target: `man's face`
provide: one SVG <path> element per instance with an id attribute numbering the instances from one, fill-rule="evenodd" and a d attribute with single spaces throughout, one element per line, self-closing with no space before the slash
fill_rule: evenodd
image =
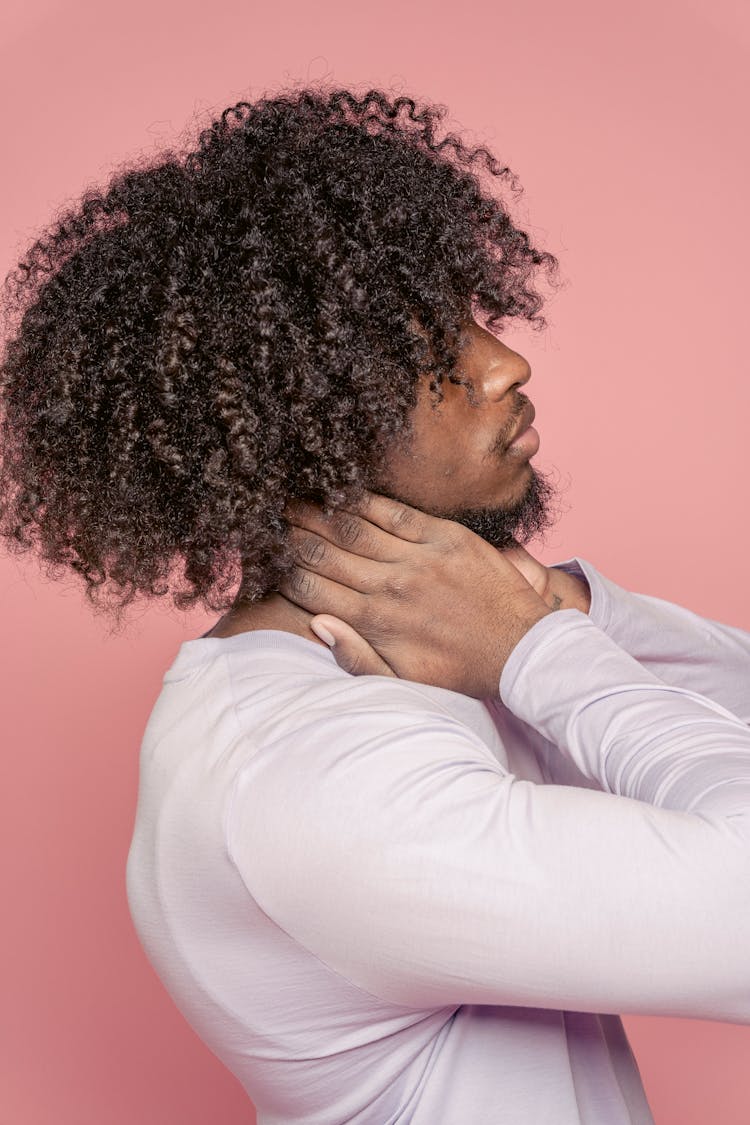
<path id="1" fill-rule="evenodd" d="M 427 381 L 420 385 L 408 447 L 392 449 L 384 475 L 373 486 L 373 490 L 432 514 L 459 522 L 499 549 L 526 543 L 555 522 L 549 506 L 556 493 L 547 478 L 529 463 L 538 446 L 534 432 L 513 447 L 512 442 L 529 409 L 529 398 L 518 389 L 529 380 L 532 372 L 526 360 L 472 320 L 467 327 L 468 341 L 462 351 L 456 373 L 471 382 L 478 405 L 471 406 L 466 388 L 443 379 L 444 400 L 434 408 Z"/>

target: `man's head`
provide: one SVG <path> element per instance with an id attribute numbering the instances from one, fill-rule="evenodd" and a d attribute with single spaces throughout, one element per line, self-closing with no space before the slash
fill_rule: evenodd
<path id="1" fill-rule="evenodd" d="M 374 490 L 427 512 L 459 522 L 499 549 L 525 543 L 554 523 L 551 502 L 556 492 L 546 476 L 530 464 L 540 442 L 536 430 L 528 428 L 536 412 L 527 395 L 519 390 L 532 376 L 526 360 L 472 320 L 463 330 L 465 339 L 454 374 L 463 384 L 445 383 L 442 403 L 435 405 L 423 380 L 407 433 L 390 451 L 382 472 L 374 479 Z"/>
<path id="2" fill-rule="evenodd" d="M 372 489 L 460 521 L 500 547 L 526 541 L 549 522 L 550 485 L 529 464 L 532 446 L 508 448 L 514 430 L 523 419 L 528 364 L 495 335 L 511 317 L 545 327 L 533 279 L 540 267 L 554 278 L 556 258 L 535 248 L 489 187 L 516 178 L 483 148 L 471 149 L 452 133 L 439 141 L 435 131 L 445 109 L 371 91 L 362 96 L 317 86 L 236 105 L 200 133 L 198 147 L 182 156 L 169 151 L 151 166 L 118 170 L 104 190 L 90 190 L 36 240 L 7 282 L 4 308 L 11 330 L 0 369 L 0 532 L 15 553 L 35 545 L 53 568 L 63 563 L 83 578 L 93 605 L 120 611 L 136 596 L 172 596 L 178 608 L 227 609 L 235 596 L 251 603 L 275 589 L 294 564 L 282 511 L 289 498 L 308 499 L 332 511 Z"/>

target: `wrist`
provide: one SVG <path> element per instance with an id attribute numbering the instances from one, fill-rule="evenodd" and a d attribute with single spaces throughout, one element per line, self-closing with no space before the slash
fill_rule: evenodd
<path id="1" fill-rule="evenodd" d="M 590 613 L 591 595 L 588 583 L 583 579 L 556 568 L 548 567 L 548 583 L 544 599 L 545 603 L 553 610 L 575 608 L 586 614 Z"/>
<path id="2" fill-rule="evenodd" d="M 502 670 L 519 642 L 543 618 L 552 614 L 553 610 L 545 604 L 544 599 L 535 595 L 528 606 L 516 605 L 515 612 L 503 619 L 502 628 L 492 639 L 493 657 L 500 656 L 500 668 L 482 698 L 497 694 L 497 687 Z M 485 669 L 489 674 L 489 667 L 494 664 L 494 660 L 486 662 Z"/>

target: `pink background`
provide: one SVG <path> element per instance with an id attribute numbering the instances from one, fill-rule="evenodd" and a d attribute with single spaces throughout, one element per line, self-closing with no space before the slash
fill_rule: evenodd
<path id="1" fill-rule="evenodd" d="M 624 586 L 682 603 L 705 615 L 750 629 L 746 555 L 747 437 L 750 402 L 746 332 L 749 251 L 747 122 L 750 15 L 740 0 L 639 0 L 618 6 L 585 0 L 484 3 L 442 10 L 421 0 L 364 7 L 350 3 L 204 4 L 132 0 L 127 6 L 51 0 L 16 1 L 5 8 L 0 56 L 3 116 L 2 273 L 56 208 L 105 176 L 114 164 L 172 141 L 197 111 L 200 118 L 287 82 L 329 74 L 337 83 L 381 85 L 448 104 L 452 124 L 511 164 L 526 189 L 521 208 L 534 234 L 559 257 L 569 285 L 548 305 L 549 332 L 536 338 L 524 328 L 505 337 L 529 358 L 541 445 L 535 464 L 559 470 L 565 511 L 539 556 L 548 563 L 578 553 Z M 204 632 L 214 618 L 179 615 L 166 605 L 141 608 L 126 636 L 108 638 L 73 581 L 45 584 L 34 562 L 1 557 L 0 613 L 3 624 L 4 809 L 3 1034 L 0 1056 L 3 1120 L 16 1125 L 231 1125 L 254 1120 L 241 1088 L 178 1016 L 140 951 L 127 914 L 123 871 L 132 825 L 141 732 L 179 642 Z M 658 1125 L 746 1125 L 750 1114 L 750 1026 L 629 1016 L 625 1020 Z"/>

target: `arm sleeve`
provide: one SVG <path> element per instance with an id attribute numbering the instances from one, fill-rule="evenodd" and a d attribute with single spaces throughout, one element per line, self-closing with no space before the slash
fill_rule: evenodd
<path id="1" fill-rule="evenodd" d="M 668 686 L 624 651 L 582 612 L 570 609 L 546 615 L 519 641 L 502 673 L 499 695 L 508 707 L 554 742 L 601 790 L 536 784 L 507 773 L 472 729 L 438 711 L 409 716 L 381 704 L 358 714 L 339 712 L 311 721 L 304 744 L 277 746 L 238 776 L 227 824 L 228 852 L 257 903 L 296 940 L 348 980 L 381 999 L 418 1008 L 468 1003 L 691 1017 L 750 1024 L 750 728 L 718 704 L 687 689 Z"/>
<path id="2" fill-rule="evenodd" d="M 687 608 L 653 596 L 628 591 L 601 573 L 587 560 L 575 557 L 553 565 L 587 582 L 592 597 L 588 616 L 622 648 L 668 684 L 688 688 L 716 701 L 750 724 L 750 634 L 742 629 L 702 617 Z"/>

